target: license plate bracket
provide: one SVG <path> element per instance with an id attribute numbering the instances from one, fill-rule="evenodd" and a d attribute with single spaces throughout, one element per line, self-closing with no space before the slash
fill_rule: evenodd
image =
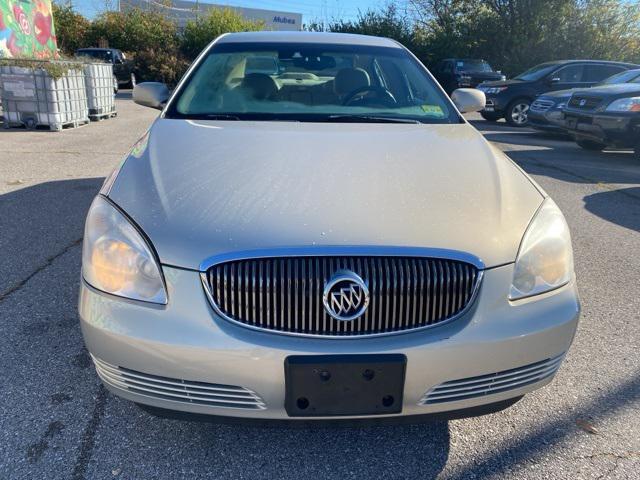
<path id="1" fill-rule="evenodd" d="M 400 413 L 402 409 L 406 364 L 406 356 L 399 354 L 368 354 L 366 355 L 338 355 L 290 356 L 285 359 L 285 376 L 286 387 L 285 409 L 290 417 L 311 417 L 357 415 L 378 415 Z"/>

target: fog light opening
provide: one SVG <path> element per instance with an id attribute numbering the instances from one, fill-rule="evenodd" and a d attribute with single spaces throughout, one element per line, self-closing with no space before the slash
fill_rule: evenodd
<path id="1" fill-rule="evenodd" d="M 363 371 L 362 375 L 365 381 L 370 381 L 374 378 L 375 374 L 375 372 L 374 371 L 370 369 L 367 369 Z"/>

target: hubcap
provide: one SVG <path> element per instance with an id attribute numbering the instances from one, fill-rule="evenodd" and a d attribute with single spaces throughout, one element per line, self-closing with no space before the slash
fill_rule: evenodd
<path id="1" fill-rule="evenodd" d="M 525 103 L 519 103 L 514 106 L 511 113 L 511 117 L 514 122 L 519 125 L 526 123 L 528 118 L 529 104 Z"/>

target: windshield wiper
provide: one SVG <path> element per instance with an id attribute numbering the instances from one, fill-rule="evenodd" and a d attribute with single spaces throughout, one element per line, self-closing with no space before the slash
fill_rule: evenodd
<path id="1" fill-rule="evenodd" d="M 339 122 L 360 123 L 391 123 L 414 124 L 420 124 L 420 121 L 413 119 L 380 116 L 358 115 L 345 115 L 341 114 L 339 115 L 330 115 L 327 117 L 321 119 L 320 121 L 332 122 L 341 123 Z"/>
<path id="2" fill-rule="evenodd" d="M 224 114 L 194 114 L 189 116 L 188 114 L 186 118 L 190 119 L 207 120 L 226 120 L 237 121 L 241 120 L 239 116 L 234 115 Z"/>

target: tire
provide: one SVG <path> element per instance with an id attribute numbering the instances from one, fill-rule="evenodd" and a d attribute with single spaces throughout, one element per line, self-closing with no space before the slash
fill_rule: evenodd
<path id="1" fill-rule="evenodd" d="M 114 90 L 114 94 L 117 94 L 119 90 L 119 86 L 117 78 L 114 75 L 113 80 Z"/>
<path id="2" fill-rule="evenodd" d="M 498 121 L 501 117 L 502 116 L 494 112 L 485 112 L 481 111 L 480 114 L 484 120 L 492 122 L 494 122 Z"/>
<path id="3" fill-rule="evenodd" d="M 131 73 L 130 76 L 130 80 L 127 85 L 127 88 L 133 89 L 136 85 L 136 77 L 134 73 Z"/>
<path id="4" fill-rule="evenodd" d="M 582 148 L 589 151 L 601 151 L 605 149 L 606 145 L 601 143 L 590 140 L 586 140 L 580 139 L 576 141 L 577 145 Z"/>
<path id="5" fill-rule="evenodd" d="M 524 127 L 528 125 L 528 112 L 531 104 L 531 100 L 527 98 L 518 98 L 510 103 L 505 112 L 505 119 L 510 126 L 519 127 Z"/>

